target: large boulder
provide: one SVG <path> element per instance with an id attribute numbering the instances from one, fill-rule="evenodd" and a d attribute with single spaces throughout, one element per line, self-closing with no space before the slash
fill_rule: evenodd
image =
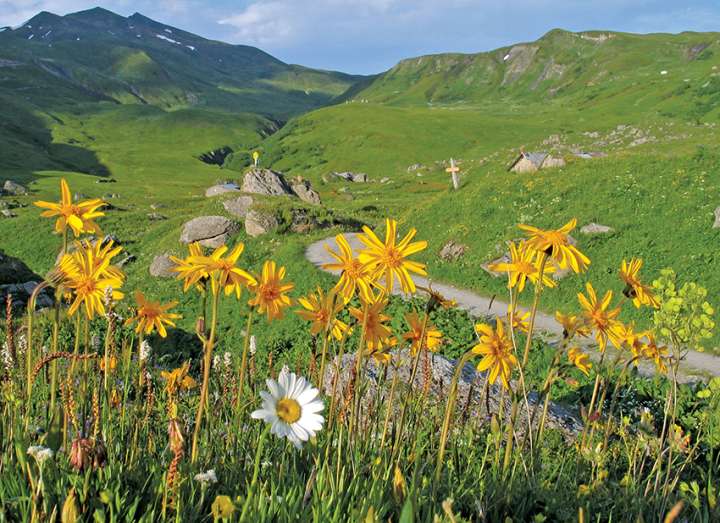
<path id="1" fill-rule="evenodd" d="M 11 294 L 14 310 L 21 310 L 25 309 L 30 296 L 37 285 L 43 278 L 34 273 L 26 264 L 17 258 L 7 255 L 0 249 L 0 307 L 4 310 L 6 297 Z M 50 290 L 43 290 L 38 296 L 36 304 L 38 308 L 45 308 L 51 306 L 53 302 Z"/>
<path id="2" fill-rule="evenodd" d="M 297 179 L 293 181 L 291 188 L 294 193 L 303 201 L 312 204 L 317 205 L 321 204 L 320 196 L 312 187 L 308 180 L 301 179 Z"/>
<path id="3" fill-rule="evenodd" d="M 165 253 L 160 255 L 155 256 L 149 268 L 150 276 L 161 278 L 171 278 L 177 276 L 178 273 L 173 270 L 176 266 L 175 262 L 173 262 L 168 254 Z"/>
<path id="4" fill-rule="evenodd" d="M 291 188 L 285 179 L 282 173 L 277 172 L 267 169 L 253 168 L 245 174 L 241 188 L 242 192 L 256 194 L 276 196 L 283 195 L 290 195 L 294 194 Z"/>
<path id="5" fill-rule="evenodd" d="M 239 231 L 239 225 L 235 222 L 227 218 L 220 216 L 203 216 L 192 219 L 184 224 L 181 236 L 180 241 L 187 244 L 198 242 L 205 247 L 216 248 L 226 243 L 228 239 Z"/>
<path id="6" fill-rule="evenodd" d="M 2 188 L 4 193 L 18 196 L 27 194 L 29 190 L 22 185 L 11 180 L 6 180 Z"/>
<path id="7" fill-rule="evenodd" d="M 428 353 L 426 358 L 421 355 L 420 368 L 411 384 L 410 376 L 413 365 L 413 359 L 407 350 L 396 350 L 391 355 L 394 364 L 380 364 L 372 358 L 368 358 L 364 375 L 364 393 L 361 399 L 365 409 L 374 401 L 387 401 L 390 387 L 396 373 L 400 382 L 413 388 L 421 395 L 427 386 L 430 401 L 445 405 L 453 377 L 457 361 L 448 359 L 438 354 Z M 469 420 L 484 420 L 488 423 L 491 416 L 499 414 L 501 398 L 505 398 L 503 411 L 507 421 L 511 411 L 511 401 L 507 394 L 501 394 L 501 385 L 497 383 L 486 387 L 487 372 L 477 372 L 471 364 L 466 364 L 462 370 L 458 385 L 458 393 L 455 413 L 457 421 L 463 423 Z M 331 395 L 335 393 L 340 400 L 347 391 L 349 379 L 353 376 L 356 363 L 354 354 L 345 354 L 341 360 L 336 359 L 327 366 L 323 382 L 326 394 Z M 582 424 L 578 415 L 570 410 L 553 402 L 549 402 L 546 426 L 558 430 L 570 439 L 576 436 L 582 429 Z M 516 426 L 521 433 L 528 427 L 528 412 L 522 400 L 518 413 L 518 420 Z M 530 393 L 528 400 L 532 420 L 532 412 L 538 407 L 539 397 L 534 393 Z M 540 416 L 535 416 L 534 425 L 538 423 Z M 400 409 L 396 409 L 395 414 L 398 415 Z"/>
<path id="8" fill-rule="evenodd" d="M 30 281 L 4 285 L 0 285 L 0 301 L 4 310 L 7 297 L 11 295 L 12 307 L 16 312 L 25 311 L 31 296 L 35 289 L 39 285 L 39 281 Z M 50 289 L 46 288 L 38 292 L 35 304 L 37 310 L 49 308 L 53 305 L 54 300 Z"/>
<path id="9" fill-rule="evenodd" d="M 218 184 L 210 187 L 206 190 L 205 195 L 207 197 L 212 197 L 226 193 L 237 192 L 240 190 L 237 184 L 229 182 L 231 183 Z"/>
<path id="10" fill-rule="evenodd" d="M 224 201 L 223 206 L 228 213 L 239 218 L 245 218 L 249 210 L 254 202 L 251 196 L 244 195 L 236 198 Z"/>
<path id="11" fill-rule="evenodd" d="M 31 270 L 24 262 L 17 258 L 7 255 L 0 249 L 0 284 L 13 284 L 33 280 L 38 281 L 42 279 Z"/>
<path id="12" fill-rule="evenodd" d="M 252 237 L 256 237 L 270 232 L 278 228 L 280 223 L 276 216 L 273 214 L 265 211 L 252 209 L 248 211 L 245 220 L 245 230 L 248 235 Z"/>

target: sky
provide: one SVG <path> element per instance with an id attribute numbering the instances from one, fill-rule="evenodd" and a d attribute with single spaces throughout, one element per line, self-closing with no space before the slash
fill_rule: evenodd
<path id="1" fill-rule="evenodd" d="M 206 37 L 231 43 L 257 46 L 286 62 L 359 74 L 370 74 L 385 71 L 402 59 L 430 53 L 486 51 L 514 43 L 535 40 L 551 29 L 560 28 L 576 31 L 596 29 L 636 32 L 720 31 L 720 0 L 321 0 L 0 0 L 0 26 L 20 24 L 43 9 L 61 15 L 93 7 L 100 6 L 125 16 L 138 12 L 156 20 Z"/>

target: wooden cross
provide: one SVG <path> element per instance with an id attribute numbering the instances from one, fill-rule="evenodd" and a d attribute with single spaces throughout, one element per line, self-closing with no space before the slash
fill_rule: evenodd
<path id="1" fill-rule="evenodd" d="M 452 177 L 452 181 L 454 190 L 459 190 L 459 178 L 458 174 L 460 170 L 455 164 L 455 160 L 451 158 L 450 161 L 450 167 L 446 168 L 446 172 L 450 173 Z"/>

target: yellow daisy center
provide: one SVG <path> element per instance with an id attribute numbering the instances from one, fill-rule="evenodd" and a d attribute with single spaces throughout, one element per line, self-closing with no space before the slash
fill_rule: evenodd
<path id="1" fill-rule="evenodd" d="M 397 248 L 393 247 L 387 247 L 383 253 L 383 264 L 389 267 L 394 268 L 400 267 L 402 263 L 403 259 L 403 255 Z"/>
<path id="2" fill-rule="evenodd" d="M 291 424 L 297 422 L 301 416 L 301 408 L 299 403 L 294 399 L 288 398 L 284 398 L 279 400 L 276 407 L 278 417 L 287 424 Z"/>

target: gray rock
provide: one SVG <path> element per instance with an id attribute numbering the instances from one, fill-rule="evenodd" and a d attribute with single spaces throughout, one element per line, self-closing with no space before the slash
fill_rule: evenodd
<path id="1" fill-rule="evenodd" d="M 154 203 L 150 205 L 150 208 L 153 210 L 157 210 L 165 207 L 165 205 L 161 203 Z"/>
<path id="2" fill-rule="evenodd" d="M 505 254 L 502 256 L 485 263 L 481 264 L 481 268 L 487 272 L 490 276 L 498 278 L 501 277 L 507 277 L 505 273 L 497 272 L 489 270 L 490 265 L 510 262 L 510 258 L 509 254 Z"/>
<path id="3" fill-rule="evenodd" d="M 267 169 L 253 168 L 245 174 L 241 190 L 246 193 L 275 196 L 282 195 L 290 195 L 294 194 L 284 177 L 282 173 L 277 172 Z"/>
<path id="4" fill-rule="evenodd" d="M 147 216 L 149 220 L 154 221 L 162 221 L 167 219 L 167 217 L 159 213 L 155 212 L 151 213 L 150 212 Z"/>
<path id="5" fill-rule="evenodd" d="M 215 185 L 206 190 L 205 195 L 207 197 L 211 197 L 216 196 L 222 194 L 233 192 L 239 192 L 239 187 L 234 183 L 227 183 L 223 184 Z"/>
<path id="6" fill-rule="evenodd" d="M 0 210 L 0 216 L 2 216 L 4 218 L 13 218 L 17 216 L 16 214 L 11 211 L 7 209 L 4 209 Z"/>
<path id="7" fill-rule="evenodd" d="M 380 181 L 381 184 L 385 184 L 390 182 L 390 178 L 386 177 L 383 177 Z"/>
<path id="8" fill-rule="evenodd" d="M 714 212 L 715 220 L 713 226 L 713 228 L 720 228 L 720 207 L 717 207 Z"/>
<path id="9" fill-rule="evenodd" d="M 22 185 L 11 180 L 6 180 L 3 186 L 3 191 L 8 194 L 17 196 L 22 195 L 26 195 L 28 192 L 27 188 Z"/>
<path id="10" fill-rule="evenodd" d="M 603 225 L 592 222 L 584 226 L 580 230 L 580 232 L 587 235 L 608 234 L 615 231 L 614 229 L 608 226 Z"/>
<path id="11" fill-rule="evenodd" d="M 292 222 L 289 229 L 293 232 L 303 234 L 316 230 L 321 227 L 320 223 L 315 217 L 310 215 L 305 211 L 301 209 L 294 209 L 292 212 Z"/>
<path id="12" fill-rule="evenodd" d="M 0 249 L 0 285 L 5 284 L 14 284 L 31 280 L 40 279 L 24 262 L 17 258 L 7 255 Z"/>
<path id="13" fill-rule="evenodd" d="M 450 239 L 440 250 L 439 255 L 441 259 L 447 262 L 454 261 L 463 256 L 467 250 L 469 246 L 463 244 L 457 243 Z"/>
<path id="14" fill-rule="evenodd" d="M 367 413 L 375 409 L 372 404 L 376 399 L 387 403 L 391 384 L 396 372 L 401 385 L 408 384 L 421 395 L 426 385 L 426 375 L 431 380 L 428 384 L 429 401 L 445 405 L 455 370 L 456 361 L 448 359 L 438 354 L 428 353 L 428 357 L 421 356 L 418 371 L 412 384 L 409 384 L 413 360 L 408 351 L 401 350 L 392 352 L 393 364 L 379 364 L 371 358 L 365 360 L 367 364 L 364 376 L 366 388 L 362 400 L 363 410 Z M 458 385 L 458 392 L 455 415 L 456 422 L 489 423 L 491 416 L 499 414 L 501 392 L 499 381 L 494 385 L 485 388 L 487 373 L 478 373 L 471 364 L 466 364 L 462 371 Z M 325 394 L 332 395 L 334 390 L 340 399 L 346 391 L 349 379 L 356 364 L 354 354 L 345 354 L 341 360 L 336 359 L 327 367 L 324 379 Z M 578 415 L 569 409 L 550 401 L 546 426 L 561 431 L 566 438 L 574 438 L 582 429 L 582 424 Z M 524 401 L 521 401 L 516 427 L 522 434 L 527 427 L 529 417 Z M 530 410 L 530 419 L 536 407 L 542 408 L 536 393 L 530 393 L 528 399 Z M 511 401 L 505 393 L 504 413 L 506 422 L 511 413 Z M 540 416 L 540 411 L 535 416 L 533 425 L 537 426 Z M 379 392 L 377 387 L 379 383 L 383 383 Z M 399 415 L 400 408 L 394 414 Z M 513 387 L 519 386 L 514 382 Z"/>
<path id="15" fill-rule="evenodd" d="M 321 204 L 320 196 L 312 187 L 309 181 L 304 179 L 302 180 L 294 180 L 291 187 L 293 192 L 303 201 L 312 204 L 317 205 Z"/>
<path id="16" fill-rule="evenodd" d="M 223 206 L 228 213 L 239 218 L 245 218 L 249 209 L 250 209 L 254 202 L 252 196 L 240 196 L 230 200 L 223 201 Z"/>
<path id="17" fill-rule="evenodd" d="M 112 178 L 100 178 L 94 182 L 98 184 L 109 183 L 116 183 L 116 179 Z"/>
<path id="18" fill-rule="evenodd" d="M 167 253 L 155 256 L 149 268 L 149 272 L 151 276 L 161 278 L 173 278 L 178 274 L 172 270 L 176 267 L 176 265 Z"/>
<path id="19" fill-rule="evenodd" d="M 278 228 L 280 224 L 276 216 L 270 213 L 263 211 L 253 209 L 248 211 L 245 220 L 245 230 L 248 235 L 252 237 L 256 237 L 270 232 Z"/>
<path id="20" fill-rule="evenodd" d="M 421 164 L 417 163 L 412 165 L 407 168 L 407 172 L 410 173 L 424 168 L 425 167 Z"/>
<path id="21" fill-rule="evenodd" d="M 334 176 L 354 183 L 364 183 L 368 182 L 368 175 L 364 173 L 356 173 L 348 171 L 343 172 L 336 172 L 330 173 Z"/>
<path id="22" fill-rule="evenodd" d="M 204 246 L 212 248 L 216 248 L 226 243 L 228 239 L 239 231 L 239 227 L 237 223 L 221 216 L 203 216 L 192 219 L 184 224 L 180 240 L 183 243 L 189 244 L 197 241 Z"/>

